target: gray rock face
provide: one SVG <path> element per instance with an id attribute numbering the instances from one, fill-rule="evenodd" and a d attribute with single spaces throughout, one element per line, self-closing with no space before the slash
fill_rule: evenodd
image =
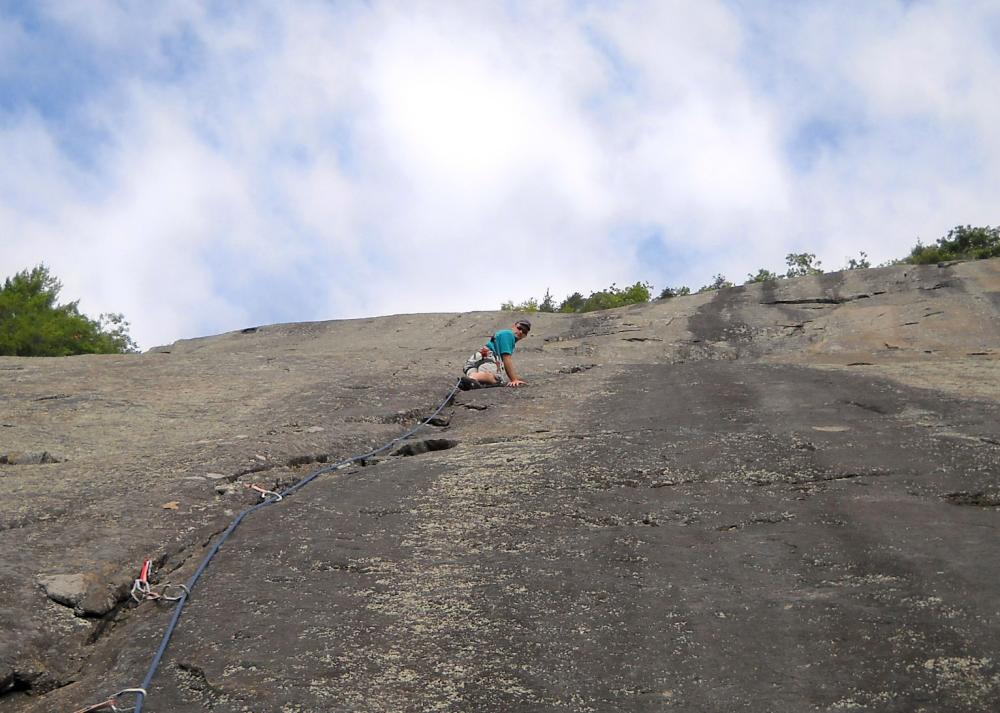
<path id="1" fill-rule="evenodd" d="M 247 515 L 198 581 L 152 685 L 143 711 L 655 711 L 993 711 L 1000 691 L 1000 573 L 995 556 L 1000 477 L 1000 260 L 941 266 L 883 268 L 760 284 L 588 315 L 538 314 L 514 356 L 528 387 L 460 392 L 430 425 L 378 454 L 322 475 L 287 498 Z M 167 602 L 132 603 L 127 592 L 144 559 L 153 559 L 152 587 L 188 581 L 219 534 L 266 491 L 281 490 L 317 469 L 378 448 L 427 417 L 452 388 L 465 357 L 511 315 L 472 313 L 399 316 L 314 324 L 276 325 L 177 343 L 142 355 L 0 360 L 5 409 L 3 453 L 57 452 L 62 462 L 0 463 L 0 708 L 20 713 L 79 709 L 140 683 L 174 608 Z"/>
<path id="2" fill-rule="evenodd" d="M 58 603 L 70 607 L 74 607 L 86 596 L 87 588 L 87 577 L 82 574 L 63 574 L 59 575 L 39 576 L 39 582 L 48 597 Z"/>
<path id="3" fill-rule="evenodd" d="M 68 574 L 42 575 L 37 580 L 47 596 L 53 601 L 73 609 L 76 615 L 82 617 L 104 617 L 123 601 L 128 584 L 122 577 L 115 577 L 112 572 L 106 570 L 97 572 Z"/>

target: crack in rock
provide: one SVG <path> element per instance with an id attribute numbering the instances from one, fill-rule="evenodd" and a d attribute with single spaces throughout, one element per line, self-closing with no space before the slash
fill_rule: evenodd
<path id="1" fill-rule="evenodd" d="M 393 456 L 412 456 L 434 451 L 446 450 L 453 448 L 459 444 L 459 441 L 448 439 L 425 439 L 425 440 L 409 443 L 404 445 L 392 453 Z"/>
<path id="2" fill-rule="evenodd" d="M 581 364 L 568 367 L 563 367 L 559 369 L 559 374 L 567 374 L 580 373 L 588 370 L 595 367 L 597 364 Z"/>
<path id="3" fill-rule="evenodd" d="M 351 423 L 368 423 L 391 424 L 403 424 L 411 422 L 420 418 L 425 411 L 419 408 L 415 408 L 388 414 L 354 416 L 346 417 L 345 421 Z"/>
<path id="4" fill-rule="evenodd" d="M 54 676 L 52 672 L 42 669 L 30 668 L 30 663 L 28 669 L 12 668 L 4 675 L 0 676 L 0 700 L 22 696 L 41 696 L 74 683 L 73 674 L 65 675 L 61 677 Z"/>
<path id="5" fill-rule="evenodd" d="M 858 295 L 843 297 L 821 297 L 794 299 L 786 299 L 761 302 L 760 304 L 769 306 L 778 305 L 807 305 L 811 304 L 830 305 L 837 305 L 859 300 L 864 299 L 869 299 L 871 295 L 862 293 Z"/>
<path id="6" fill-rule="evenodd" d="M 962 506 L 987 507 L 1000 507 L 1000 492 L 971 492 L 962 491 L 945 494 L 943 498 L 951 504 Z"/>
<path id="7" fill-rule="evenodd" d="M 16 452 L 0 453 L 0 465 L 35 465 L 57 463 L 63 462 L 64 459 L 53 455 L 48 451 L 41 451 L 33 452 L 28 451 L 24 452 Z"/>
<path id="8" fill-rule="evenodd" d="M 814 483 L 828 482 L 866 477 L 882 477 L 892 475 L 890 470 L 875 469 L 869 472 L 855 473 L 847 473 L 788 481 L 758 481 L 753 484 L 760 485 L 780 484 L 795 485 L 800 485 Z"/>
<path id="9" fill-rule="evenodd" d="M 320 464 L 325 464 L 329 462 L 333 455 L 326 453 L 319 454 L 296 456 L 289 459 L 285 462 L 286 467 L 293 468 L 305 465 Z"/>
<path id="10" fill-rule="evenodd" d="M 887 415 L 888 411 L 882 407 L 877 405 L 869 404 L 864 403 L 852 400 L 844 400 L 840 402 L 852 406 L 881 415 Z"/>
<path id="11" fill-rule="evenodd" d="M 397 508 L 385 508 L 381 509 L 375 508 L 362 508 L 358 510 L 359 514 L 367 515 L 379 518 L 385 517 L 391 515 L 397 515 L 406 513 L 406 511 L 401 508 L 395 507 Z"/>
<path id="12" fill-rule="evenodd" d="M 0 698 L 17 693 L 31 693 L 34 687 L 34 683 L 40 675 L 36 673 L 32 674 L 27 674 L 17 670 L 13 670 L 4 677 L 0 679 Z"/>
<path id="13" fill-rule="evenodd" d="M 178 662 L 175 667 L 177 677 L 181 686 L 191 692 L 205 697 L 210 708 L 214 708 L 217 699 L 222 692 L 219 688 L 210 682 L 207 675 L 202 667 L 188 662 Z"/>
<path id="14" fill-rule="evenodd" d="M 777 524 L 795 519 L 795 514 L 788 512 L 782 512 L 778 513 L 766 513 L 753 516 L 747 520 L 733 524 L 720 526 L 716 528 L 719 531 L 730 531 L 743 529 L 754 525 L 773 524 Z"/>

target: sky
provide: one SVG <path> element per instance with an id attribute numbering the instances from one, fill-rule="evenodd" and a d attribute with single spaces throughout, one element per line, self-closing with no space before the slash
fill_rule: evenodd
<path id="1" fill-rule="evenodd" d="M 491 1 L 177 0 L 0 0 L 0 279 L 43 262 L 63 284 L 62 298 L 89 314 L 123 312 L 140 348 L 262 324 L 408 313 L 498 309 L 501 303 L 648 282 L 655 288 L 706 285 L 719 273 L 740 284 L 761 267 L 783 273 L 787 253 L 812 252 L 828 271 L 865 251 L 873 264 L 905 256 L 917 241 L 932 242 L 956 225 L 1000 225 L 1000 0 L 781 0 Z"/>

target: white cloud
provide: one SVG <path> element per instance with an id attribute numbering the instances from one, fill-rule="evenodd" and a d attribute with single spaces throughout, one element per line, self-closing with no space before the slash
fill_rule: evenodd
<path id="1" fill-rule="evenodd" d="M 975 14 L 955 12 L 953 4 L 928 3 L 915 5 L 910 11 L 891 18 L 891 22 L 881 22 L 882 32 L 872 36 L 848 61 L 848 71 L 870 102 L 872 110 L 888 117 L 923 115 L 945 118 L 959 117 L 972 118 L 985 108 L 987 114 L 995 114 L 997 92 L 981 92 L 995 76 L 998 59 L 996 46 L 991 47 L 990 28 L 983 25 Z"/>
<path id="2" fill-rule="evenodd" d="M 18 70 L 16 59 L 18 55 L 22 50 L 27 40 L 24 32 L 19 23 L 0 15 L 0 79 L 14 77 Z"/>
<path id="3" fill-rule="evenodd" d="M 957 10 L 947 3 L 732 6 L 719 2 L 633 2 L 606 4 L 379 3 L 347 6 L 303 0 L 276 10 L 250 2 L 219 15 L 192 1 L 157 8 L 117 2 L 46 3 L 51 33 L 27 32 L 15 19 L 0 17 L 0 37 L 17 38 L 0 61 L 35 65 L 64 46 L 81 53 L 71 92 L 58 92 L 60 66 L 48 71 L 49 95 L 0 75 L 12 99 L 0 106 L 0 149 L 6 160 L 0 183 L 0 259 L 14 271 L 45 260 L 87 312 L 124 311 L 141 346 L 252 324 L 406 311 L 486 309 L 551 290 L 557 296 L 640 280 L 699 287 L 720 271 L 737 280 L 758 267 L 782 268 L 785 252 L 810 250 L 834 268 L 863 248 L 877 260 L 904 255 L 918 235 L 932 240 L 957 223 L 994 223 L 994 197 L 1000 193 L 996 37 L 999 12 L 987 2 Z"/>
<path id="4" fill-rule="evenodd" d="M 42 17 L 69 32 L 98 51 L 126 52 L 134 59 L 161 61 L 164 48 L 162 40 L 187 25 L 204 19 L 203 3 L 192 0 L 174 0 L 168 3 L 147 3 L 135 0 L 79 0 L 69 3 L 58 0 L 37 0 L 36 9 Z M 127 72 L 135 67 L 126 67 Z"/>

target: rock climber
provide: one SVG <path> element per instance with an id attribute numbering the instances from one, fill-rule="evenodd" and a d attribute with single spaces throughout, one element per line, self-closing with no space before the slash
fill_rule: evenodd
<path id="1" fill-rule="evenodd" d="M 458 386 L 464 390 L 474 389 L 489 386 L 503 386 L 518 387 L 527 384 L 519 376 L 514 366 L 512 356 L 517 342 L 528 336 L 532 325 L 527 318 L 517 320 L 510 328 L 497 331 L 483 347 L 472 354 L 464 366 L 464 374 Z"/>

